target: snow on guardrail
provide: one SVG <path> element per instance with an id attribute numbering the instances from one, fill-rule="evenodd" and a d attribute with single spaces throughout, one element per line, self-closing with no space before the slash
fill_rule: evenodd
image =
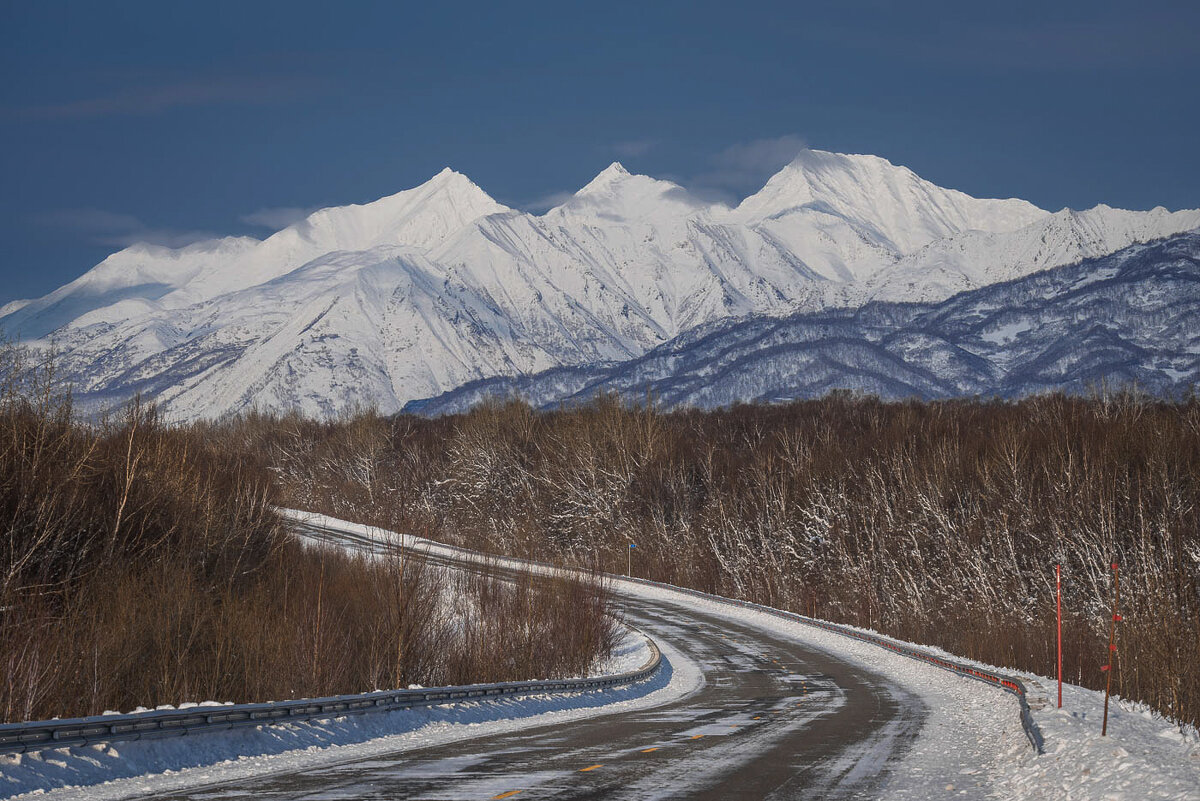
<path id="1" fill-rule="evenodd" d="M 652 639 L 643 634 L 651 651 L 647 661 L 636 670 L 600 677 L 510 682 L 387 691 L 266 703 L 197 706 L 182 710 L 169 709 L 0 725 L 0 754 L 116 741 L 172 737 L 244 726 L 257 726 L 452 703 L 464 700 L 482 700 L 539 694 L 576 692 L 633 685 L 651 678 L 662 667 L 661 653 Z"/>

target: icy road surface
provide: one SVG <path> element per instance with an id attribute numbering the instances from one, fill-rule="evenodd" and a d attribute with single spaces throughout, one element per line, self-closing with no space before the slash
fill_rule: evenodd
<path id="1" fill-rule="evenodd" d="M 665 706 L 572 723 L 503 734 L 355 762 L 203 789 L 165 797 L 211 801 L 244 797 L 302 799 L 485 799 L 501 796 L 527 798 L 729 798 L 802 797 L 849 798 L 876 796 L 886 779 L 889 763 L 903 755 L 927 716 L 926 706 L 918 697 L 882 677 L 781 636 L 681 604 L 664 601 L 629 600 L 627 616 L 635 625 L 701 668 L 704 682 L 693 694 Z"/>
<path id="2" fill-rule="evenodd" d="M 617 580 L 614 589 L 627 605 L 628 618 L 661 644 L 666 667 L 648 682 L 623 689 L 462 704 L 145 742 L 58 749 L 0 757 L 0 797 L 29 792 L 46 801 L 143 797 L 211 800 L 250 797 L 313 799 L 382 798 L 761 798 L 1012 799 L 1016 801 L 1200 800 L 1200 735 L 1132 703 L 1114 698 L 1107 737 L 1098 736 L 1103 694 L 1067 685 L 1062 710 L 1053 708 L 1053 681 L 1023 673 L 1034 718 L 1045 739 L 1045 755 L 1035 756 L 1019 722 L 1017 699 L 991 687 L 849 638 L 725 602 Z M 306 513 L 288 512 L 298 520 L 375 542 L 403 541 L 437 559 L 473 558 L 440 545 Z M 608 669 L 629 669 L 645 657 L 628 648 Z"/>

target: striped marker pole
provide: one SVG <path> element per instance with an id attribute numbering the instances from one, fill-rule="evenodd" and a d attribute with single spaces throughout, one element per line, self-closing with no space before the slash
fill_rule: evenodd
<path id="1" fill-rule="evenodd" d="M 1108 663 L 1101 668 L 1107 672 L 1106 690 L 1102 728 L 1102 736 L 1106 736 L 1111 682 L 1117 647 L 1115 641 L 1115 626 L 1121 619 L 1118 613 L 1119 595 L 1119 581 L 1118 564 L 1114 561 L 1111 565 L 1114 576 L 1114 597 L 1112 613 L 1110 624 L 1110 635 L 1108 647 Z"/>
<path id="2" fill-rule="evenodd" d="M 1062 709 L 1062 624 L 1061 601 L 1061 564 L 1056 564 L 1056 595 L 1057 617 L 1057 669 L 1058 691 L 1058 708 Z"/>

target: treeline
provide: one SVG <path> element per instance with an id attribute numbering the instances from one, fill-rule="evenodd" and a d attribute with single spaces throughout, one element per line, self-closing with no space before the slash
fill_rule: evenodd
<path id="1" fill-rule="evenodd" d="M 1188 724 L 1200 722 L 1200 401 L 1166 402 L 1128 392 L 1086 398 L 1053 395 L 1012 402 L 974 400 L 890 403 L 845 395 L 781 405 L 664 413 L 603 399 L 578 408 L 540 414 L 519 403 L 485 406 L 465 415 L 436 419 L 364 415 L 334 423 L 252 417 L 218 429 L 235 449 L 260 454 L 282 480 L 287 503 L 492 552 L 556 560 L 623 573 L 630 542 L 635 574 L 864 626 L 984 661 L 1054 675 L 1054 564 L 1063 564 L 1065 673 L 1071 682 L 1102 687 L 1112 586 L 1110 562 L 1121 565 L 1123 616 L 1114 688 Z"/>
<path id="2" fill-rule="evenodd" d="M 249 702 L 359 692 L 396 687 L 581 675 L 610 651 L 615 633 L 603 583 L 521 574 L 514 580 L 487 567 L 471 573 L 448 572 L 402 557 L 371 559 L 305 546 L 287 532 L 272 507 L 282 499 L 271 465 L 252 450 L 200 427 L 168 427 L 149 408 L 134 405 L 118 418 L 87 426 L 73 419 L 70 397 L 56 392 L 52 373 L 23 365 L 18 349 L 0 350 L 0 722 L 10 722 L 207 700 Z"/>

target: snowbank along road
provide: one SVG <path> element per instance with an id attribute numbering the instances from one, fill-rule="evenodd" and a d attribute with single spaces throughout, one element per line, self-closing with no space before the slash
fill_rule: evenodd
<path id="1" fill-rule="evenodd" d="M 614 588 L 629 620 L 660 644 L 664 667 L 643 685 L 606 691 L 458 704 L 181 738 L 89 750 L 66 748 L 0 758 L 0 780 L 9 771 L 12 789 L 50 799 L 155 797 L 212 801 L 248 796 L 306 799 L 365 798 L 698 798 L 1077 799 L 1200 799 L 1200 740 L 1195 731 L 1165 721 L 1138 705 L 1115 699 L 1106 739 L 1098 736 L 1102 694 L 1067 685 L 1064 710 L 1053 708 L 1051 680 L 1020 673 L 1045 752 L 1030 748 L 1016 696 L 859 640 L 713 597 L 698 597 L 668 588 L 617 581 Z M 346 543 L 382 540 L 424 550 L 436 561 L 471 559 L 456 549 L 306 513 L 285 512 Z"/>

